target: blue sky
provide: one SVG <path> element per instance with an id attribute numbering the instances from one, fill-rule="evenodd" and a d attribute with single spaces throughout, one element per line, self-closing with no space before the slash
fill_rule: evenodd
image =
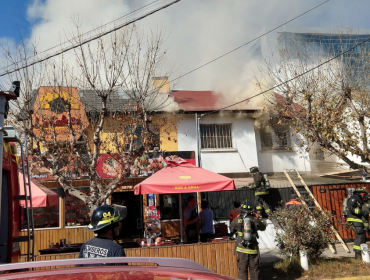
<path id="1" fill-rule="evenodd" d="M 256 37 L 265 31 L 273 28 L 323 2 L 325 0 L 268 0 L 260 1 L 238 0 L 183 0 L 178 3 L 141 21 L 140 26 L 146 33 L 151 29 L 161 28 L 165 29 L 167 39 L 164 47 L 167 51 L 168 57 L 166 67 L 177 70 L 173 76 L 179 76 Z M 0 42 L 4 40 L 19 42 L 19 30 L 24 38 L 36 43 L 40 51 L 50 48 L 65 40 L 65 35 L 77 31 L 72 20 L 78 18 L 81 24 L 81 31 L 88 31 L 104 23 L 109 22 L 153 1 L 154 0 L 0 0 L 1 21 L 0 28 Z M 348 26 L 364 29 L 370 29 L 370 22 L 368 18 L 370 7 L 370 0 L 332 0 L 327 3 L 303 16 L 286 26 L 287 30 L 291 28 L 333 28 Z M 175 87 L 197 90 L 215 89 L 223 83 L 235 84 L 240 83 L 246 76 L 249 46 L 243 48 L 212 64 L 181 79 Z M 165 3 L 158 0 L 157 6 L 150 7 L 146 12 Z M 275 32 L 275 36 L 284 29 L 281 28 Z"/>
<path id="2" fill-rule="evenodd" d="M 23 36 L 28 37 L 30 34 L 31 27 L 29 22 L 27 20 L 27 8 L 31 1 L 25 0 L 0 0 L 1 21 L 0 28 L 0 37 L 16 38 L 20 31 Z"/>

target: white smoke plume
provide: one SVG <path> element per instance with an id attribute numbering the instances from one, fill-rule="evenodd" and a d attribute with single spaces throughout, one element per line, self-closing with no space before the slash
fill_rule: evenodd
<path id="1" fill-rule="evenodd" d="M 168 60 L 166 66 L 170 68 L 174 66 L 178 69 L 174 76 L 179 76 L 260 35 L 265 30 L 271 29 L 322 2 L 318 0 L 298 2 L 285 0 L 279 1 L 272 0 L 260 1 L 230 0 L 183 0 L 178 3 L 141 21 L 140 25 L 148 32 L 162 24 L 166 29 L 168 36 L 166 43 L 168 51 Z M 151 0 L 43 0 L 35 0 L 30 2 L 28 13 L 28 19 L 32 24 L 31 41 L 37 41 L 40 49 L 46 49 L 64 41 L 66 34 L 69 38 L 75 31 L 73 19 L 81 22 L 81 30 L 87 31 L 126 14 L 153 1 Z M 239 87 L 244 87 L 246 72 L 251 73 L 250 69 L 246 69 L 249 45 L 181 79 L 176 87 L 191 90 L 199 90 L 234 91 L 238 92 L 237 96 L 247 94 Z M 295 21 L 285 27 L 323 27 L 334 28 L 343 24 L 350 24 L 355 28 L 370 28 L 370 24 L 367 20 L 368 1 L 357 1 L 349 6 L 347 1 L 338 0 L 334 2 L 329 2 Z M 276 30 L 271 40 L 276 40 Z M 155 7 L 159 7 L 163 2 L 159 1 Z M 227 88 L 227 84 L 231 85 L 232 90 Z"/>

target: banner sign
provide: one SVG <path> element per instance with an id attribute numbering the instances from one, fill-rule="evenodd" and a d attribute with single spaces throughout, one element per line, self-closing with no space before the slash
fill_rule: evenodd
<path id="1" fill-rule="evenodd" d="M 156 152 L 148 153 L 136 158 L 130 169 L 130 177 L 147 177 L 162 169 L 166 164 L 165 157 L 172 156 L 177 156 L 184 159 L 190 163 L 195 164 L 195 152 L 192 151 L 188 152 L 179 152 L 170 152 L 162 153 Z M 123 164 L 121 160 L 121 156 L 117 153 L 112 153 L 110 154 L 101 154 L 98 159 L 96 169 L 97 174 L 101 179 L 110 178 L 116 178 L 123 172 Z M 82 166 L 88 162 L 87 155 L 83 155 L 83 159 L 84 163 L 73 160 L 67 163 L 60 162 L 58 167 L 60 171 L 64 171 L 66 177 L 73 179 L 90 179 L 87 173 L 82 171 Z M 30 178 L 36 180 L 46 180 L 50 181 L 54 180 L 50 170 L 43 161 L 39 160 L 32 155 L 29 159 Z M 22 166 L 20 161 L 19 167 L 21 171 Z"/>

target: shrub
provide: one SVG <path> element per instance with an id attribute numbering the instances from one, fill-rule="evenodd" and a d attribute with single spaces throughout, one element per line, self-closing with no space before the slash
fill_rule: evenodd
<path id="1" fill-rule="evenodd" d="M 330 228 L 331 222 L 331 216 L 327 211 L 325 216 L 319 209 L 310 209 L 302 205 L 303 206 L 293 206 L 288 209 L 284 208 L 285 207 L 278 208 L 271 214 L 271 218 L 274 224 L 276 231 L 276 240 L 281 255 L 288 257 L 299 258 L 299 250 L 307 250 L 308 258 L 312 261 L 318 258 L 328 246 L 328 243 L 334 243 L 335 240 Z M 305 202 L 310 205 L 309 201 Z"/>

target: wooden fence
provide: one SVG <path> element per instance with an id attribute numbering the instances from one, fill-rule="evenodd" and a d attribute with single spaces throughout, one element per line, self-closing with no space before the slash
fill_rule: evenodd
<path id="1" fill-rule="evenodd" d="M 157 257 L 178 258 L 182 258 L 194 261 L 206 267 L 212 271 L 219 274 L 233 277 L 237 277 L 236 255 L 232 254 L 234 253 L 235 241 L 226 241 L 228 242 L 204 243 L 191 244 L 172 246 L 162 246 L 146 248 L 124 249 L 127 257 Z M 37 256 L 35 260 L 38 261 L 68 259 L 78 258 L 78 253 L 72 253 L 74 254 L 45 255 Z M 54 267 L 48 267 L 44 269 L 49 269 Z M 24 257 L 21 261 L 25 261 Z"/>
<path id="2" fill-rule="evenodd" d="M 35 255 L 39 255 L 39 250 L 44 249 L 50 248 L 50 244 L 53 243 L 55 244 L 60 242 L 60 239 L 66 239 L 67 241 L 71 241 L 72 244 L 77 243 L 83 243 L 92 238 L 93 238 L 94 234 L 93 232 L 86 231 L 86 227 L 79 228 L 65 228 L 55 229 L 35 230 Z M 27 243 L 21 243 L 21 254 L 27 254 Z M 21 232 L 20 236 L 25 236 L 28 234 L 25 232 Z M 32 240 L 31 245 L 32 247 Z"/>
<path id="3" fill-rule="evenodd" d="M 344 240 L 349 240 L 353 241 L 355 237 L 354 232 L 350 229 L 343 226 L 347 219 L 342 216 L 342 212 L 343 202 L 344 198 L 348 198 L 348 189 L 355 189 L 359 187 L 365 187 L 369 193 L 370 187 L 370 183 L 359 183 L 351 183 L 332 185 L 325 185 L 311 186 L 313 194 L 323 209 L 332 213 L 333 217 L 332 221 L 334 225 L 338 230 L 338 232 Z M 369 233 L 366 233 L 368 240 L 370 237 Z"/>

